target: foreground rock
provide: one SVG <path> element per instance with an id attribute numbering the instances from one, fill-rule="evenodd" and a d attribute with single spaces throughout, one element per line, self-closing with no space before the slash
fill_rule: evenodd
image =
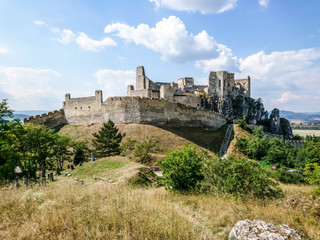
<path id="1" fill-rule="evenodd" d="M 280 225 L 275 225 L 263 221 L 255 220 L 252 221 L 247 219 L 238 222 L 232 229 L 229 234 L 229 240 L 286 240 L 298 240 L 302 239 L 302 238 L 299 232 L 295 230 L 290 228 L 289 226 L 284 224 Z"/>

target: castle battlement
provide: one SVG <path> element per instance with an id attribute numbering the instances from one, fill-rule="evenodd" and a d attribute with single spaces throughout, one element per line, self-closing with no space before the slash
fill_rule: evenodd
<path id="1" fill-rule="evenodd" d="M 101 90 L 96 90 L 94 96 L 72 98 L 68 92 L 63 103 L 63 109 L 45 114 L 35 116 L 23 120 L 24 124 L 30 122 L 37 124 L 44 124 L 49 128 L 53 128 L 63 124 L 84 124 L 101 123 L 106 122 L 110 119 L 116 123 L 137 123 L 157 125 L 167 125 L 197 127 L 203 127 L 211 129 L 217 129 L 226 123 L 226 118 L 217 112 L 201 109 L 201 99 L 195 93 L 203 92 L 208 94 L 210 86 L 210 76 L 219 75 L 220 73 L 210 73 L 209 78 L 209 85 L 194 85 L 194 79 L 191 77 L 179 78 L 177 83 L 171 82 L 155 83 L 148 78 L 145 74 L 143 66 L 137 68 L 136 79 L 136 90 L 131 84 L 127 88 L 127 96 L 115 97 L 110 97 L 103 101 L 103 94 Z M 228 76 L 232 76 L 232 74 L 222 71 L 221 74 Z"/>
<path id="2" fill-rule="evenodd" d="M 28 118 L 23 119 L 23 124 L 31 123 L 34 124 L 43 124 L 48 128 L 54 128 L 58 127 L 67 123 L 66 119 L 65 118 L 64 110 L 62 109 L 58 110 L 60 111 L 57 110 L 39 115 L 33 116 L 35 117 L 31 116 Z"/>

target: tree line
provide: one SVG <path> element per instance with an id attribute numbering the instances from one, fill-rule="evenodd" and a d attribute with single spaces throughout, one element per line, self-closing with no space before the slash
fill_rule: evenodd
<path id="1" fill-rule="evenodd" d="M 277 165 L 281 167 L 282 169 L 273 173 L 275 178 L 285 183 L 307 183 L 320 185 L 320 137 L 314 136 L 308 136 L 305 138 L 299 137 L 299 140 L 304 140 L 304 145 L 300 150 L 293 146 L 287 141 L 274 138 L 268 141 L 268 137 L 263 133 L 263 127 L 255 127 L 255 130 L 249 130 L 251 133 L 248 138 L 240 138 L 236 140 L 236 145 L 240 151 L 250 158 L 261 162 L 265 164 Z M 248 131 L 248 128 L 243 121 L 240 121 L 239 126 Z M 285 170 L 292 169 L 293 168 L 300 171 L 303 175 L 299 174 L 295 171 L 290 172 Z M 315 190 L 320 192 L 320 187 Z"/>
<path id="2" fill-rule="evenodd" d="M 62 170 L 66 161 L 76 165 L 80 164 L 90 158 L 90 153 L 94 154 L 98 157 L 120 154 L 120 143 L 125 134 L 121 134 L 111 121 L 105 123 L 98 133 L 93 134 L 94 138 L 92 142 L 92 148 L 88 148 L 88 142 L 84 141 L 73 141 L 70 137 L 57 134 L 54 130 L 47 130 L 44 125 L 40 125 L 26 124 L 22 125 L 18 119 L 10 120 L 13 116 L 13 111 L 9 108 L 6 98 L 0 102 L 0 182 L 14 179 L 17 175 L 36 180 L 38 171 L 47 170 L 56 170 L 57 174 Z M 18 166 L 19 172 L 15 171 Z"/>

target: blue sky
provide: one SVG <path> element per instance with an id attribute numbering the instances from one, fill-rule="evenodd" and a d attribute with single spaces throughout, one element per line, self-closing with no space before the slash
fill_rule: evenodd
<path id="1" fill-rule="evenodd" d="M 209 71 L 224 70 L 236 73 L 236 77 L 251 76 L 252 82 L 252 97 L 256 98 L 261 97 L 267 110 L 277 107 L 281 109 L 301 112 L 320 111 L 320 2 L 316 0 L 301 1 L 297 0 L 143 0 L 136 1 L 128 0 L 106 1 L 73 0 L 37 1 L 0 0 L 0 99 L 7 98 L 12 109 L 19 110 L 32 110 L 41 109 L 52 110 L 61 108 L 65 93 L 70 93 L 72 98 L 93 95 L 96 89 L 102 89 L 105 97 L 126 95 L 126 85 L 135 83 L 135 70 L 137 66 L 143 65 L 149 78 L 155 81 L 175 82 L 179 77 L 192 76 L 197 84 L 206 84 Z"/>

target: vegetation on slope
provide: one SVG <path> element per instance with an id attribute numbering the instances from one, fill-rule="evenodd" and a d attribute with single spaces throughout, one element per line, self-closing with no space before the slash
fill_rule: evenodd
<path id="1" fill-rule="evenodd" d="M 277 224 L 287 224 L 304 234 L 309 239 L 320 239 L 320 230 L 319 226 L 320 214 L 319 199 L 311 194 L 313 186 L 280 185 L 284 192 L 284 197 L 276 200 L 258 200 L 256 196 L 245 201 L 238 201 L 234 198 L 227 198 L 224 191 L 217 195 L 207 194 L 175 194 L 160 188 L 154 188 L 152 184 L 144 184 L 148 188 L 139 188 L 141 178 L 140 173 L 147 178 L 141 183 L 147 183 L 149 178 L 157 179 L 147 168 L 140 164 L 131 161 L 126 157 L 114 156 L 105 158 L 100 158 L 95 161 L 85 162 L 74 170 L 68 170 L 72 176 L 58 176 L 55 181 L 43 186 L 34 185 L 17 189 L 10 185 L 3 187 L 0 191 L 0 239 L 179 239 L 226 239 L 229 232 L 236 222 L 247 218 L 252 219 L 258 219 Z M 225 161 L 219 159 L 212 162 L 207 158 L 207 166 L 206 171 L 202 172 L 204 165 L 200 164 L 198 169 L 205 180 L 214 180 L 214 184 L 207 181 L 208 186 L 215 186 L 217 181 L 221 183 L 220 188 L 235 187 L 231 192 L 237 192 L 243 185 L 252 183 L 261 186 L 255 183 L 257 179 L 252 170 L 254 165 L 243 160 L 233 161 L 232 158 Z M 122 128 L 131 131 L 134 139 L 138 139 L 146 136 L 146 127 L 153 131 L 151 135 L 159 135 L 163 153 L 167 152 L 174 148 L 180 149 L 193 139 L 200 144 L 213 142 L 212 137 L 222 134 L 218 132 L 211 132 L 203 130 L 194 132 L 184 129 L 173 129 L 169 131 L 149 126 L 134 126 L 126 125 Z M 74 127 L 73 125 L 70 129 L 70 136 L 78 140 L 87 138 L 92 140 L 88 128 L 96 128 L 96 132 L 101 126 Z M 253 180 L 246 183 L 240 183 L 246 177 L 249 170 Z M 174 131 L 180 132 L 185 138 L 174 136 Z M 85 181 L 74 181 L 76 177 Z M 219 176 L 224 172 L 228 175 Z M 205 160 L 200 157 L 199 162 Z M 142 136 L 140 130 L 145 133 Z M 2 141 L 5 147 L 6 141 Z"/>
<path id="2" fill-rule="evenodd" d="M 280 140 L 276 138 L 269 141 L 266 135 L 263 134 L 262 127 L 256 127 L 251 135 L 245 138 L 237 138 L 236 145 L 241 152 L 250 158 L 261 161 L 264 163 L 274 165 L 281 166 L 283 170 L 272 172 L 271 174 L 275 179 L 285 183 L 299 184 L 300 183 L 310 183 L 318 186 L 313 193 L 320 194 L 320 137 L 312 136 L 306 137 L 303 148 L 299 149 L 291 145 L 288 141 Z M 289 172 L 284 170 L 289 168 L 296 168 Z M 304 176 L 300 173 L 303 172 Z M 301 171 L 297 171 L 298 168 Z"/>
<path id="3" fill-rule="evenodd" d="M 192 144 L 196 145 L 200 148 L 207 149 L 215 153 L 218 153 L 226 131 L 226 126 L 216 131 L 205 130 L 201 128 L 179 127 L 174 128 L 172 127 L 163 127 L 139 124 L 116 124 L 116 127 L 123 133 L 127 133 L 123 140 L 124 141 L 129 138 L 139 141 L 143 140 L 148 136 L 156 136 L 159 141 L 160 145 L 159 144 L 160 153 L 166 153 L 176 149 L 180 149 L 188 145 Z M 102 124 L 97 124 L 93 125 L 67 125 L 60 129 L 59 134 L 69 136 L 73 139 L 91 141 L 93 138 L 92 134 L 98 131 L 102 126 Z"/>
<path id="4" fill-rule="evenodd" d="M 31 189 L 25 188 L 6 190 L 0 190 L 0 239 L 7 239 L 161 239 L 225 239 L 231 229 L 237 221 L 245 219 L 259 219 L 277 224 L 287 224 L 303 233 L 308 239 L 320 239 L 319 223 L 320 217 L 320 208 L 316 204 L 319 200 L 311 197 L 312 187 L 305 186 L 285 185 L 281 186 L 285 193 L 285 198 L 271 201 L 264 201 L 248 200 L 244 202 L 208 195 L 189 195 L 173 194 L 161 188 L 142 188 L 132 187 L 119 180 L 114 183 L 106 181 L 86 181 L 81 185 L 74 182 L 74 177 L 59 176 L 58 180 L 44 187 L 35 186 Z M 97 169 L 96 165 L 101 165 L 103 161 L 123 162 L 123 158 L 112 157 L 83 164 L 82 168 Z M 128 165 L 124 164 L 121 168 L 106 167 L 105 172 L 98 176 L 109 176 L 110 170 L 115 175 L 120 175 L 126 172 Z"/>

